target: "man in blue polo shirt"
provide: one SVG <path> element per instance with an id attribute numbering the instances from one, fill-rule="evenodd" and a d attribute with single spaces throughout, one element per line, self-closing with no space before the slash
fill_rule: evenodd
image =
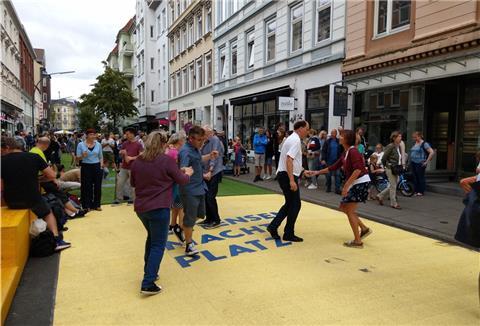
<path id="1" fill-rule="evenodd" d="M 253 144 L 255 156 L 255 165 L 256 175 L 253 181 L 255 182 L 264 180 L 260 176 L 263 167 L 265 163 L 265 157 L 266 147 L 268 143 L 268 139 L 264 133 L 264 127 L 258 127 L 257 133 L 254 135 Z"/>
<path id="2" fill-rule="evenodd" d="M 202 162 L 207 162 L 210 160 L 215 160 L 218 156 L 218 151 L 213 151 L 208 154 L 202 156 L 200 151 L 205 141 L 205 130 L 199 126 L 194 126 L 189 130 L 188 137 L 188 141 L 180 150 L 178 157 L 180 168 L 189 167 L 193 167 L 193 173 L 188 184 L 180 186 L 180 195 L 184 210 L 183 228 L 185 237 L 186 248 L 185 255 L 192 256 L 200 253 L 195 247 L 192 241 L 193 229 L 197 218 L 205 218 L 205 195 L 208 189 L 204 179 L 204 176 Z"/>

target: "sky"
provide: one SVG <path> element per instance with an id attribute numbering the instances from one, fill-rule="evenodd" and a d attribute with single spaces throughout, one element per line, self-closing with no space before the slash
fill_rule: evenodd
<path id="1" fill-rule="evenodd" d="M 103 66 L 101 61 L 105 60 L 115 45 L 116 34 L 135 14 L 135 0 L 12 0 L 18 16 L 26 31 L 33 47 L 45 49 L 46 57 L 47 72 L 52 73 L 64 71 L 75 71 L 75 73 L 66 75 L 53 75 L 51 81 L 51 95 L 52 99 L 60 98 L 69 97 L 77 99 L 83 94 L 89 92 L 97 76 L 103 72 Z"/>

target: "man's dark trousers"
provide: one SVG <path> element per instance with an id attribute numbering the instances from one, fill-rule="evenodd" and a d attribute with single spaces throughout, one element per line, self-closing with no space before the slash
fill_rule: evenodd
<path id="1" fill-rule="evenodd" d="M 206 182 L 208 189 L 205 197 L 206 209 L 206 222 L 220 222 L 220 217 L 218 211 L 218 207 L 216 198 L 218 191 L 218 186 L 222 179 L 222 171 L 213 176 L 210 180 Z"/>
<path id="2" fill-rule="evenodd" d="M 287 222 L 284 231 L 284 236 L 293 236 L 295 223 L 301 207 L 300 192 L 299 186 L 295 192 L 290 189 L 290 183 L 289 178 L 287 172 L 282 171 L 277 174 L 279 184 L 281 188 L 285 198 L 285 203 L 280 209 L 275 217 L 270 224 L 269 228 L 275 230 L 279 227 L 284 219 L 287 218 Z M 298 177 L 294 176 L 294 179 L 298 186 Z"/>

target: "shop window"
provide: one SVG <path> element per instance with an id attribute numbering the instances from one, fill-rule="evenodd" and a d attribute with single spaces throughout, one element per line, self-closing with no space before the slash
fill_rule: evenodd
<path id="1" fill-rule="evenodd" d="M 377 96 L 377 107 L 379 108 L 383 108 L 385 104 L 384 98 L 385 100 L 385 94 L 383 92 L 379 92 Z"/>
<path id="2" fill-rule="evenodd" d="M 375 0 L 375 11 L 374 28 L 376 36 L 381 36 L 403 30 L 409 26 L 410 22 L 411 0 Z"/>
<path id="3" fill-rule="evenodd" d="M 391 102 L 391 106 L 394 107 L 398 107 L 400 104 L 400 90 L 393 90 L 392 93 Z"/>

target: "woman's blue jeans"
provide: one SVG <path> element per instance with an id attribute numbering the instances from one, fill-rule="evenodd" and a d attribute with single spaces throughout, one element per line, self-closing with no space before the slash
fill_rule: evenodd
<path id="1" fill-rule="evenodd" d="M 144 259 L 145 263 L 144 268 L 144 277 L 142 283 L 142 287 L 149 287 L 153 285 L 157 277 L 161 261 L 163 257 L 168 235 L 168 228 L 170 221 L 170 208 L 163 208 L 137 214 L 147 231 L 147 237 L 145 245 L 145 252 Z"/>

